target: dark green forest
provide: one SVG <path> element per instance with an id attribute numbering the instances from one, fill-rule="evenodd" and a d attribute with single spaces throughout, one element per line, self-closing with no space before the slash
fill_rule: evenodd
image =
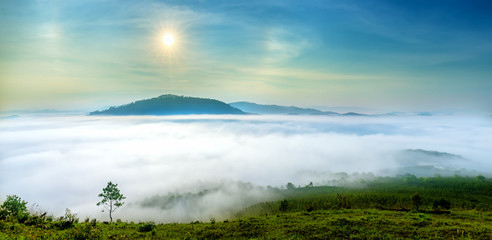
<path id="1" fill-rule="evenodd" d="M 372 180 L 362 181 L 352 185 L 336 186 L 315 186 L 311 184 L 304 186 L 295 186 L 289 182 L 285 187 L 268 189 L 278 193 L 282 199 L 254 204 L 237 212 L 228 219 L 217 221 L 213 218 L 206 222 L 194 221 L 187 223 L 178 223 L 162 224 L 150 222 L 129 222 L 124 220 L 124 216 L 112 223 L 98 221 L 97 219 L 80 219 L 68 209 L 63 217 L 50 216 L 43 212 L 29 212 L 26 207 L 27 203 L 17 196 L 9 195 L 1 206 L 0 217 L 0 239 L 165 239 L 307 239 L 492 239 L 492 179 L 480 175 L 475 177 L 464 177 L 460 176 L 419 178 L 413 175 L 405 175 L 397 177 L 376 177 Z"/>
<path id="2" fill-rule="evenodd" d="M 117 116 L 126 115 L 178 115 L 201 114 L 245 114 L 244 112 L 225 103 L 217 100 L 211 99 L 191 97 L 172 95 L 171 93 L 166 95 L 162 95 L 158 97 L 133 102 L 128 104 L 115 107 L 111 107 L 107 110 L 91 112 L 89 115 L 119 115 Z"/>

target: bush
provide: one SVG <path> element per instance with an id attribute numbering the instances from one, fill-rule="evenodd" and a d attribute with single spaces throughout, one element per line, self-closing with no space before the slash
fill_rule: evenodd
<path id="1" fill-rule="evenodd" d="M 16 217 L 18 222 L 21 223 L 26 223 L 27 219 L 28 221 L 30 216 L 29 213 L 25 212 L 24 212 L 19 212 Z"/>
<path id="2" fill-rule="evenodd" d="M 282 213 L 283 212 L 287 211 L 289 203 L 288 202 L 286 199 L 282 200 L 280 203 L 279 209 Z"/>
<path id="3" fill-rule="evenodd" d="M 27 202 L 23 200 L 19 197 L 15 195 L 7 195 L 6 199 L 1 206 L 0 214 L 0 218 L 5 218 L 9 216 L 12 217 L 16 218 L 19 222 L 23 222 L 28 219 L 29 215 L 27 211 Z"/>
<path id="4" fill-rule="evenodd" d="M 65 214 L 64 218 L 66 222 L 67 221 L 73 223 L 78 223 L 79 219 L 77 218 L 77 214 L 73 213 L 72 213 L 70 209 L 66 208 Z"/>
<path id="5" fill-rule="evenodd" d="M 414 205 L 416 210 L 419 211 L 421 204 L 422 206 L 423 200 L 419 193 L 418 192 L 414 194 L 411 197 L 411 199 Z"/>
<path id="6" fill-rule="evenodd" d="M 433 209 L 436 210 L 444 209 L 447 210 L 451 209 L 451 203 L 443 198 L 442 197 L 439 201 L 435 200 L 434 199 L 433 205 Z"/>
<path id="7" fill-rule="evenodd" d="M 6 220 L 8 215 L 9 215 L 7 211 L 5 210 L 0 206 L 0 221 L 2 220 Z"/>
<path id="8" fill-rule="evenodd" d="M 78 227 L 72 228 L 66 231 L 65 234 L 64 238 L 67 239 L 73 239 L 78 240 L 78 239 L 82 240 L 89 239 L 101 239 L 102 235 L 101 230 L 97 228 L 93 228 L 90 224 L 80 224 Z"/>
<path id="9" fill-rule="evenodd" d="M 138 231 L 141 232 L 149 232 L 156 228 L 155 224 L 152 222 L 147 222 L 149 223 L 145 223 L 138 226 Z"/>

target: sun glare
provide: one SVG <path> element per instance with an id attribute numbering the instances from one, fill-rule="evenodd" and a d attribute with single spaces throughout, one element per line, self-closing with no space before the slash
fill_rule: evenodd
<path id="1" fill-rule="evenodd" d="M 166 46 L 171 46 L 174 42 L 174 38 L 171 34 L 167 34 L 163 37 L 163 41 Z"/>
<path id="2" fill-rule="evenodd" d="M 157 61 L 163 64 L 164 67 L 171 64 L 175 66 L 184 57 L 186 49 L 187 43 L 183 28 L 179 24 L 172 22 L 163 22 L 157 25 L 154 33 L 152 36 L 152 52 L 151 54 L 155 56 Z"/>

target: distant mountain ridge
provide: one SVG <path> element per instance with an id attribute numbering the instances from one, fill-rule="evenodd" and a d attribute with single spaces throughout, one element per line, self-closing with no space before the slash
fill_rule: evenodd
<path id="1" fill-rule="evenodd" d="M 131 103 L 115 107 L 111 107 L 108 109 L 101 111 L 94 111 L 89 113 L 89 115 L 120 115 L 118 116 L 127 115 L 180 115 L 203 114 L 246 114 L 246 113 L 223 102 L 213 99 L 180 96 L 169 94 L 167 94 L 154 98 L 136 101 Z"/>
<path id="2" fill-rule="evenodd" d="M 475 176 L 479 174 L 486 174 L 484 173 L 480 173 L 474 170 L 467 170 L 467 168 L 475 163 L 459 155 L 446 152 L 433 151 L 420 149 L 406 149 L 396 153 L 395 158 L 396 168 L 390 169 L 383 169 L 379 171 L 379 174 L 388 175 L 399 175 L 412 174 L 418 177 L 430 177 L 438 175 L 441 176 L 451 176 L 455 175 L 466 176 Z"/>
<path id="3" fill-rule="evenodd" d="M 118 116 L 127 115 L 181 115 L 204 114 L 262 114 L 285 115 L 315 115 L 338 116 L 367 116 L 369 115 L 351 112 L 342 114 L 330 111 L 323 111 L 311 108 L 302 108 L 293 106 L 265 105 L 243 101 L 230 103 L 228 104 L 218 100 L 212 99 L 173 95 L 174 94 L 166 94 L 158 97 L 141 100 L 119 106 L 114 106 L 102 111 L 94 111 L 89 113 L 89 115 L 114 115 Z"/>
<path id="4" fill-rule="evenodd" d="M 241 110 L 245 112 L 257 114 L 276 114 L 299 115 L 340 115 L 336 112 L 324 111 L 326 112 L 311 108 L 303 108 L 292 106 L 267 105 L 258 104 L 244 101 L 240 102 L 235 102 L 228 104 L 232 106 Z"/>

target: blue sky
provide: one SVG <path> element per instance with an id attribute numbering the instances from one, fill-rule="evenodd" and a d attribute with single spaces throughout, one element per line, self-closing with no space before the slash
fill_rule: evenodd
<path id="1" fill-rule="evenodd" d="M 470 109 L 492 111 L 492 27 L 492 3 L 488 1 L 203 1 L 126 1 L 104 0 L 73 1 L 49 0 L 22 0 L 0 2 L 0 110 L 21 109 L 95 109 L 168 93 L 213 98 L 228 102 L 245 100 L 261 103 L 308 106 L 354 106 L 393 110 Z M 172 46 L 165 46 L 161 40 L 165 33 L 172 34 L 176 40 Z"/>

